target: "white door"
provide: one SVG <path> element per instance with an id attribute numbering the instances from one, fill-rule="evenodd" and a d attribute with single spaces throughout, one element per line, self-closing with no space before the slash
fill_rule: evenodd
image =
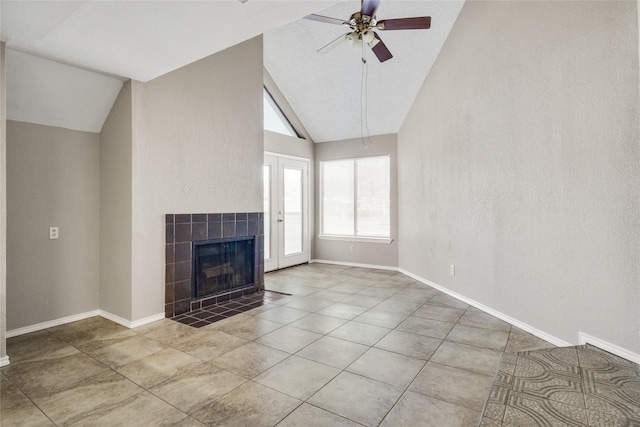
<path id="1" fill-rule="evenodd" d="M 264 168 L 264 234 L 265 272 L 309 262 L 308 179 L 308 161 L 271 155 L 265 155 Z"/>

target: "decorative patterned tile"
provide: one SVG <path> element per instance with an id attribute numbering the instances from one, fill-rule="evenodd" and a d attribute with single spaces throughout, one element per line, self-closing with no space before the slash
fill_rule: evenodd
<path id="1" fill-rule="evenodd" d="M 483 415 L 483 421 L 490 419 L 502 419 L 505 425 L 527 426 L 531 425 L 612 426 L 640 425 L 640 376 L 640 367 L 630 362 L 591 346 L 543 349 L 504 355 Z"/>

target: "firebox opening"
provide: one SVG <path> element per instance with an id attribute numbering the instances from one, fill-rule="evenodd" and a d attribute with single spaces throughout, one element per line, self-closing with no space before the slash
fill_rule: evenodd
<path id="1" fill-rule="evenodd" d="M 192 298 L 196 300 L 204 297 L 226 293 L 233 290 L 243 289 L 254 285 L 255 235 L 246 237 L 241 237 L 192 242 L 193 250 Z"/>

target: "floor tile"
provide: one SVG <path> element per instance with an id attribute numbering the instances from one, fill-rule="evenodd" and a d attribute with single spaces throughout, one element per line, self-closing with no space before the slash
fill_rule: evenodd
<path id="1" fill-rule="evenodd" d="M 166 348 L 167 346 L 155 340 L 142 336 L 137 335 L 120 339 L 115 339 L 104 340 L 105 346 L 89 350 L 83 350 L 89 355 L 113 369 L 157 352 Z M 189 327 L 184 325 L 180 326 Z"/>
<path id="2" fill-rule="evenodd" d="M 148 390 L 149 391 L 182 411 L 186 413 L 191 414 L 201 408 L 212 400 L 220 397 L 243 384 L 248 380 L 240 376 L 222 369 L 209 363 L 204 362 L 200 365 L 176 376 Z"/>
<path id="3" fill-rule="evenodd" d="M 376 309 L 389 312 L 409 315 L 422 306 L 418 303 L 412 303 L 403 301 L 399 301 L 388 299 L 376 305 Z"/>
<path id="4" fill-rule="evenodd" d="M 9 409 L 14 407 L 31 404 L 31 400 L 14 385 L 7 379 L 4 375 L 0 374 L 0 411 Z"/>
<path id="5" fill-rule="evenodd" d="M 305 358 L 332 366 L 341 369 L 345 368 L 365 352 L 368 348 L 367 346 L 327 336 L 326 336 L 311 344 L 297 353 L 297 355 Z"/>
<path id="6" fill-rule="evenodd" d="M 367 425 L 377 425 L 402 394 L 402 389 L 377 381 L 347 372 L 343 372 L 309 399 L 309 403 L 346 418 Z"/>
<path id="7" fill-rule="evenodd" d="M 305 403 L 300 406 L 282 421 L 277 427 L 297 427 L 301 426 L 316 427 L 360 427 L 361 424 L 356 423 L 339 416 L 326 411 L 317 407 Z"/>
<path id="8" fill-rule="evenodd" d="M 313 296 L 315 298 L 322 299 L 333 302 L 340 302 L 349 297 L 353 295 L 353 294 L 345 292 L 334 291 L 329 289 L 324 290 L 314 293 Z"/>
<path id="9" fill-rule="evenodd" d="M 49 360 L 38 360 L 30 362 L 24 362 L 7 366 L 2 372 L 10 382 L 32 399 L 47 396 L 60 391 L 94 375 L 107 371 L 109 369 L 104 365 L 82 353 L 78 353 L 67 356 Z"/>
<path id="10" fill-rule="evenodd" d="M 555 349 L 551 344 L 400 273 L 382 270 L 321 264 L 308 264 L 265 275 L 266 285 L 291 296 L 266 291 L 260 298 L 263 305 L 210 324 L 217 309 L 232 313 L 256 304 L 256 295 L 189 313 L 197 328 L 166 318 L 131 330 L 98 316 L 6 340 L 11 364 L 0 369 L 0 415 L 3 424 L 60 425 L 167 425 L 186 427 L 213 425 L 379 425 L 444 426 L 455 425 L 517 427 L 530 424 L 610 426 L 640 424 L 640 366 L 589 345 Z M 482 403 L 489 397 L 481 419 Z M 319 314 L 323 311 L 346 319 Z M 505 417 L 517 424 L 501 423 Z"/>
<path id="11" fill-rule="evenodd" d="M 254 378 L 254 381 L 298 399 L 305 400 L 307 399 L 340 373 L 340 369 L 335 368 L 300 357 L 296 356 L 288 358 Z"/>
<path id="12" fill-rule="evenodd" d="M 95 412 L 113 405 L 144 391 L 143 389 L 116 372 L 109 370 L 73 385 L 57 393 L 43 398 L 35 399 L 35 403 L 46 413 L 49 418 L 59 425 L 68 425 L 78 421 Z"/>
<path id="13" fill-rule="evenodd" d="M 308 345 L 322 337 L 322 335 L 313 332 L 307 331 L 289 326 L 284 326 L 257 339 L 255 342 L 283 351 L 290 353 L 295 353 Z"/>
<path id="14" fill-rule="evenodd" d="M 172 406 L 147 392 L 142 392 L 116 405 L 101 410 L 74 424 L 74 427 L 98 427 L 103 426 L 108 427 L 121 425 L 131 427 L 144 427 L 152 425 L 165 425 L 175 423 L 186 418 L 186 414 L 178 410 Z"/>
<path id="15" fill-rule="evenodd" d="M 445 341 L 438 349 L 432 357 L 430 361 L 450 366 L 468 370 L 482 374 L 489 375 L 494 375 L 496 371 L 502 353 L 498 351 Z"/>
<path id="16" fill-rule="evenodd" d="M 552 348 L 554 345 L 520 329 L 513 326 L 510 334 L 509 334 L 507 343 L 504 351 L 509 352 L 516 352 Z"/>
<path id="17" fill-rule="evenodd" d="M 461 309 L 446 307 L 442 307 L 425 304 L 412 314 L 414 316 L 426 318 L 448 322 L 456 323 L 464 313 L 465 310 Z"/>
<path id="18" fill-rule="evenodd" d="M 469 305 L 457 299 L 447 295 L 443 293 L 439 293 L 428 301 L 426 304 L 432 306 L 436 306 L 453 308 L 465 310 L 469 308 Z"/>
<path id="19" fill-rule="evenodd" d="M 349 282 L 351 281 L 347 281 L 338 285 L 335 285 L 331 287 L 332 290 L 341 292 L 352 293 L 352 294 L 360 291 L 366 288 L 368 284 Z"/>
<path id="20" fill-rule="evenodd" d="M 235 316 L 224 321 L 218 322 L 207 328 L 215 328 L 215 330 L 221 331 L 238 337 L 250 341 L 275 330 L 283 326 L 283 324 L 275 322 L 255 316 Z"/>
<path id="21" fill-rule="evenodd" d="M 457 324 L 446 338 L 446 340 L 463 344 L 492 349 L 498 351 L 504 351 L 510 334 L 506 332 L 468 326 Z"/>
<path id="22" fill-rule="evenodd" d="M 60 338 L 45 330 L 31 333 L 7 339 L 7 352 L 10 356 L 11 365 L 16 365 L 22 362 L 53 359 L 79 353 L 78 349 L 67 343 Z"/>
<path id="23" fill-rule="evenodd" d="M 172 346 L 184 352 L 201 360 L 209 361 L 238 347 L 247 343 L 247 340 L 227 333 L 222 331 L 206 327 L 197 330 L 195 333 L 177 340 L 173 342 Z"/>
<path id="24" fill-rule="evenodd" d="M 101 317 L 96 316 L 87 319 L 58 326 L 48 329 L 48 331 L 57 337 L 72 345 L 77 346 L 81 343 L 85 345 L 90 342 L 109 339 L 129 337 L 136 334 L 130 329 Z"/>
<path id="25" fill-rule="evenodd" d="M 364 312 L 366 308 L 357 306 L 349 305 L 341 303 L 335 303 L 317 312 L 320 314 L 340 318 L 350 320 Z"/>
<path id="26" fill-rule="evenodd" d="M 124 365 L 117 368 L 117 372 L 144 388 L 148 388 L 158 384 L 180 373 L 188 370 L 202 363 L 201 360 L 182 352 L 172 348 L 167 348 Z"/>
<path id="27" fill-rule="evenodd" d="M 407 391 L 389 413 L 381 424 L 384 427 L 413 427 L 417 426 L 450 427 L 458 426 L 463 427 L 477 427 L 480 411 L 475 411 L 450 403 L 409 391 Z"/>
<path id="28" fill-rule="evenodd" d="M 215 365 L 230 371 L 249 379 L 253 378 L 288 357 L 288 353 L 253 342 L 248 343 L 212 360 Z"/>
<path id="29" fill-rule="evenodd" d="M 198 330 L 186 325 L 176 322 L 170 321 L 169 323 L 165 323 L 143 335 L 154 340 L 170 345 L 174 342 L 189 336 L 195 334 Z"/>
<path id="30" fill-rule="evenodd" d="M 439 320 L 428 319 L 420 317 L 410 316 L 396 328 L 396 330 L 442 339 L 446 337 L 455 325 L 454 323 L 438 321 Z"/>
<path id="31" fill-rule="evenodd" d="M 37 406 L 30 402 L 28 405 L 23 405 L 4 410 L 0 414 L 3 425 L 10 426 L 42 427 L 49 426 L 55 426 Z"/>
<path id="32" fill-rule="evenodd" d="M 257 317 L 275 322 L 282 324 L 287 324 L 295 321 L 308 315 L 309 313 L 305 311 L 301 310 L 294 309 L 287 306 L 281 306 L 281 307 L 259 314 Z"/>
<path id="33" fill-rule="evenodd" d="M 360 291 L 355 295 L 363 295 L 371 297 L 380 298 L 385 299 L 398 292 L 398 289 L 384 288 L 380 288 L 370 287 Z"/>
<path id="34" fill-rule="evenodd" d="M 288 325 L 290 326 L 321 334 L 326 334 L 347 322 L 347 320 L 318 314 L 311 314 Z"/>
<path id="35" fill-rule="evenodd" d="M 308 297 L 309 298 L 301 298 L 286 305 L 286 307 L 311 312 L 316 312 L 332 304 L 330 301 Z"/>
<path id="36" fill-rule="evenodd" d="M 484 375 L 457 368 L 447 366 L 432 362 L 428 362 L 424 369 L 423 369 L 409 388 L 410 391 L 416 392 L 427 396 L 452 403 L 477 411 L 482 411 L 487 397 L 487 392 L 491 387 L 493 380 L 493 375 Z"/>
<path id="37" fill-rule="evenodd" d="M 423 367 L 426 361 L 399 354 L 374 348 L 372 348 L 350 365 L 346 370 L 347 371 L 402 388 L 406 388 L 414 379 Z"/>
<path id="38" fill-rule="evenodd" d="M 389 333 L 391 329 L 381 327 L 352 321 L 341 326 L 330 333 L 329 336 L 369 346 L 373 346 L 377 342 Z"/>
<path id="39" fill-rule="evenodd" d="M 342 303 L 355 306 L 363 307 L 368 309 L 375 306 L 385 300 L 382 298 L 376 297 L 359 294 L 356 294 L 348 297 L 341 301 Z"/>
<path id="40" fill-rule="evenodd" d="M 255 426 L 274 426 L 301 404 L 299 400 L 253 382 L 249 382 L 222 397 L 212 402 L 194 414 L 194 418 L 210 426 L 240 427 Z"/>
<path id="41" fill-rule="evenodd" d="M 409 290 L 403 290 L 389 297 L 394 300 L 406 301 L 407 302 L 424 304 L 426 302 L 434 296 L 435 292 L 431 291 Z"/>
<path id="42" fill-rule="evenodd" d="M 401 331 L 393 330 L 374 346 L 384 350 L 390 351 L 425 360 L 429 359 L 442 343 L 442 340 Z"/>
<path id="43" fill-rule="evenodd" d="M 355 321 L 388 328 L 394 328 L 404 321 L 409 316 L 406 314 L 395 313 L 378 309 L 374 307 L 365 312 L 353 319 Z"/>
<path id="44" fill-rule="evenodd" d="M 510 332 L 511 328 L 511 325 L 501 320 L 474 308 L 470 307 L 464 314 L 459 321 L 459 324 L 469 326 L 488 329 L 497 331 Z"/>

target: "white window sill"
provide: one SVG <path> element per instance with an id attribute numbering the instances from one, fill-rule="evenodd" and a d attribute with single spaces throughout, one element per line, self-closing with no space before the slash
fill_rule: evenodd
<path id="1" fill-rule="evenodd" d="M 393 241 L 391 238 L 377 237 L 368 237 L 350 236 L 328 235 L 318 235 L 317 237 L 322 240 L 345 241 L 357 242 L 370 243 L 378 243 L 389 244 Z"/>

